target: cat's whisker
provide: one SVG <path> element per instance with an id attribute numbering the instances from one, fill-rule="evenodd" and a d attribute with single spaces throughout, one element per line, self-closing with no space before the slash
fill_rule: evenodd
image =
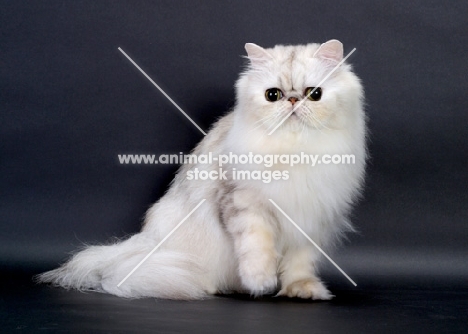
<path id="1" fill-rule="evenodd" d="M 261 118 L 261 119 L 256 121 L 253 125 L 255 125 L 261 122 L 260 124 L 254 127 L 247 132 L 249 133 L 253 131 L 254 131 L 267 123 L 276 119 L 276 115 L 274 114 L 270 114 L 265 117 Z"/>
<path id="2" fill-rule="evenodd" d="M 314 111 L 310 109 L 310 107 L 309 106 L 305 106 L 305 107 L 308 111 L 307 115 L 309 116 L 310 115 L 315 122 L 323 128 L 328 130 L 332 130 L 329 128 L 314 115 Z M 317 127 L 318 130 L 322 130 L 321 129 Z"/>
<path id="3" fill-rule="evenodd" d="M 247 133 L 250 133 L 263 126 L 267 124 L 266 128 L 268 129 L 272 127 L 276 122 L 275 122 L 281 113 L 281 110 L 275 110 L 275 112 L 268 115 L 255 122 L 254 124 L 261 122 L 261 123 L 248 131 Z M 262 138 L 262 136 L 260 136 L 255 142 L 257 145 Z"/>
<path id="4" fill-rule="evenodd" d="M 280 118 L 284 108 L 281 106 L 276 106 L 275 110 L 272 114 L 272 121 L 276 121 L 279 117 Z M 269 129 L 271 126 L 268 127 L 268 128 Z"/>
<path id="5" fill-rule="evenodd" d="M 261 122 L 263 124 L 270 119 L 274 118 L 275 116 L 275 114 L 268 114 L 267 116 L 263 117 L 260 119 L 254 122 L 252 125 L 256 125 Z"/>
<path id="6" fill-rule="evenodd" d="M 320 121 L 315 118 L 312 113 L 307 113 L 306 116 L 308 120 L 317 131 L 322 132 L 322 127 Z"/>
<path id="7" fill-rule="evenodd" d="M 321 130 L 318 126 L 317 128 L 316 120 L 312 118 L 310 110 L 306 113 L 302 113 L 303 116 L 302 116 L 305 120 L 308 126 L 312 126 L 315 129 L 319 131 L 321 131 Z"/>
<path id="8" fill-rule="evenodd" d="M 271 124 L 267 125 L 266 130 L 267 132 L 277 124 L 277 122 L 276 121 L 281 118 L 282 113 L 283 112 L 279 111 L 271 115 L 273 117 L 271 117 L 262 124 L 263 125 L 269 123 Z M 262 139 L 265 137 L 261 136 L 257 139 L 256 144 Z"/>
<path id="9" fill-rule="evenodd" d="M 283 104 L 280 108 L 282 109 L 280 111 L 276 113 L 277 117 L 275 118 L 279 120 L 279 123 L 273 124 L 275 126 L 271 126 L 267 129 L 268 133 L 270 133 L 270 129 L 274 129 L 279 126 L 280 126 L 285 122 L 284 117 L 284 111 L 286 108 Z M 292 115 L 291 113 L 288 118 Z M 287 112 L 290 113 L 290 112 L 291 111 Z"/>
<path id="10" fill-rule="evenodd" d="M 267 123 L 272 121 L 272 118 L 271 117 L 267 119 L 263 122 L 255 127 L 249 130 L 247 133 L 250 133 L 256 130 L 261 127 Z"/>
<path id="11" fill-rule="evenodd" d="M 282 117 L 285 107 L 283 106 L 279 106 L 277 105 L 274 112 L 267 117 L 264 118 L 264 122 L 255 128 L 256 129 L 263 125 L 267 124 L 266 129 L 267 133 L 270 129 L 275 127 L 277 123 L 276 121 Z M 265 137 L 261 136 L 256 140 L 255 144 L 259 144 L 257 143 Z M 250 130 L 253 131 L 254 129 Z"/>
<path id="12" fill-rule="evenodd" d="M 300 119 L 301 125 L 302 125 L 300 135 L 302 139 L 304 132 L 306 128 L 306 124 L 304 120 L 301 117 Z M 306 143 L 307 141 L 307 136 L 308 138 L 307 134 L 308 135 L 307 131 L 305 132 L 306 136 Z"/>
<path id="13" fill-rule="evenodd" d="M 306 120 L 304 119 L 300 119 L 302 120 L 304 136 L 305 138 L 305 143 L 307 144 L 309 140 L 310 132 L 308 128 L 309 126 Z M 301 134 L 302 136 L 302 133 Z"/>

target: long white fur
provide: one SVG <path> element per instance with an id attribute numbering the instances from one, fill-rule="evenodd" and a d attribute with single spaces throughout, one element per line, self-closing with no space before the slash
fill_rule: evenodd
<path id="1" fill-rule="evenodd" d="M 355 154 L 355 165 L 318 165 L 314 167 L 300 165 L 292 167 L 281 165 L 271 167 L 230 164 L 223 169 L 288 170 L 289 179 L 264 183 L 260 181 L 235 181 L 240 190 L 234 197 L 236 207 L 261 207 L 265 214 L 250 216 L 251 221 L 243 220 L 226 227 L 220 218 L 219 192 L 224 185 L 218 180 L 187 180 L 186 173 L 192 168 L 217 170 L 218 166 L 196 165 L 183 165 L 168 191 L 148 212 L 141 232 L 122 242 L 104 246 L 91 246 L 78 253 L 61 267 L 38 276 L 38 280 L 67 288 L 101 291 L 128 298 L 151 297 L 175 299 L 201 299 L 217 293 L 243 291 L 258 294 L 264 293 L 277 286 L 277 278 L 281 283 L 281 294 L 306 298 L 328 299 L 332 296 L 319 281 L 307 281 L 315 271 L 320 254 L 273 206 L 268 207 L 268 199 L 272 199 L 313 239 L 323 247 L 331 246 L 344 232 L 353 229 L 347 220 L 347 215 L 361 188 L 366 158 L 365 138 L 366 133 L 362 86 L 349 65 L 344 64 L 322 85 L 323 95 L 320 101 L 305 101 L 292 118 L 287 120 L 269 137 L 268 132 L 292 109 L 291 103 L 285 99 L 273 103 L 265 100 L 265 90 L 274 87 L 281 88 L 286 95 L 303 97 L 305 87 L 315 87 L 342 57 L 342 44 L 333 40 L 321 45 L 279 46 L 266 50 L 253 44 L 246 45 L 250 60 L 249 66 L 236 83 L 237 102 L 233 112 L 219 120 L 192 153 L 197 154 L 253 153 L 258 154 Z M 119 287 L 117 285 L 203 198 L 208 199 L 158 250 Z M 229 231 L 247 227 L 254 226 L 265 226 L 255 237 L 238 240 Z M 265 253 L 258 253 L 254 256 L 239 257 L 238 254 L 250 254 L 259 249 L 265 249 Z"/>

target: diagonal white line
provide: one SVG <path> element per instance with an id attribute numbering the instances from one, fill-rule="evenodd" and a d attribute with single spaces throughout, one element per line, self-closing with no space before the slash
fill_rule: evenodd
<path id="1" fill-rule="evenodd" d="M 325 78 L 321 80 L 315 88 L 306 96 L 298 103 L 296 105 L 290 113 L 276 126 L 271 131 L 271 132 L 267 134 L 270 135 L 280 126 L 291 116 L 294 111 L 298 109 L 300 105 L 302 105 L 307 98 L 314 93 L 317 88 L 319 87 L 340 67 L 346 60 L 356 49 L 355 47 L 348 55 L 344 58 L 329 72 Z"/>
<path id="2" fill-rule="evenodd" d="M 322 249 L 304 232 L 287 214 L 271 199 L 268 200 L 288 219 L 305 237 L 323 254 L 340 272 L 355 286 L 357 286 L 357 284 L 339 267 Z"/>
<path id="3" fill-rule="evenodd" d="M 173 234 L 190 216 L 207 200 L 203 199 L 186 217 L 182 219 L 182 220 L 165 238 L 161 240 L 157 246 L 153 248 L 150 253 L 138 263 L 138 265 L 116 286 L 119 287 L 138 269 L 155 251 Z"/>
<path id="4" fill-rule="evenodd" d="M 118 49 L 135 67 L 153 84 L 170 102 L 188 119 L 202 134 L 206 136 L 206 132 L 201 129 L 175 102 L 171 99 L 169 95 L 165 93 L 163 89 L 158 86 L 138 65 L 119 47 Z"/>

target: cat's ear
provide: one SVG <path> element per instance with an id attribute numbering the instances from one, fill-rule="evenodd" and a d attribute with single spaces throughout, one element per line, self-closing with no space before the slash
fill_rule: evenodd
<path id="1" fill-rule="evenodd" d="M 321 45 L 318 50 L 314 53 L 313 57 L 332 61 L 337 63 L 341 61 L 343 58 L 343 45 L 340 41 L 332 39 L 322 44 Z"/>
<path id="2" fill-rule="evenodd" d="M 257 65 L 262 64 L 272 59 L 273 57 L 266 50 L 259 46 L 253 43 L 245 43 L 245 48 L 247 52 L 247 56 L 253 65 Z"/>

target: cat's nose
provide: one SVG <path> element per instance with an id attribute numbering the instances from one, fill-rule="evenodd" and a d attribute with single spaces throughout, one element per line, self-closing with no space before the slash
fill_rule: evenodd
<path id="1" fill-rule="evenodd" d="M 290 101 L 293 106 L 298 100 L 299 99 L 295 97 L 291 97 L 287 99 L 289 100 L 287 101 Z"/>

